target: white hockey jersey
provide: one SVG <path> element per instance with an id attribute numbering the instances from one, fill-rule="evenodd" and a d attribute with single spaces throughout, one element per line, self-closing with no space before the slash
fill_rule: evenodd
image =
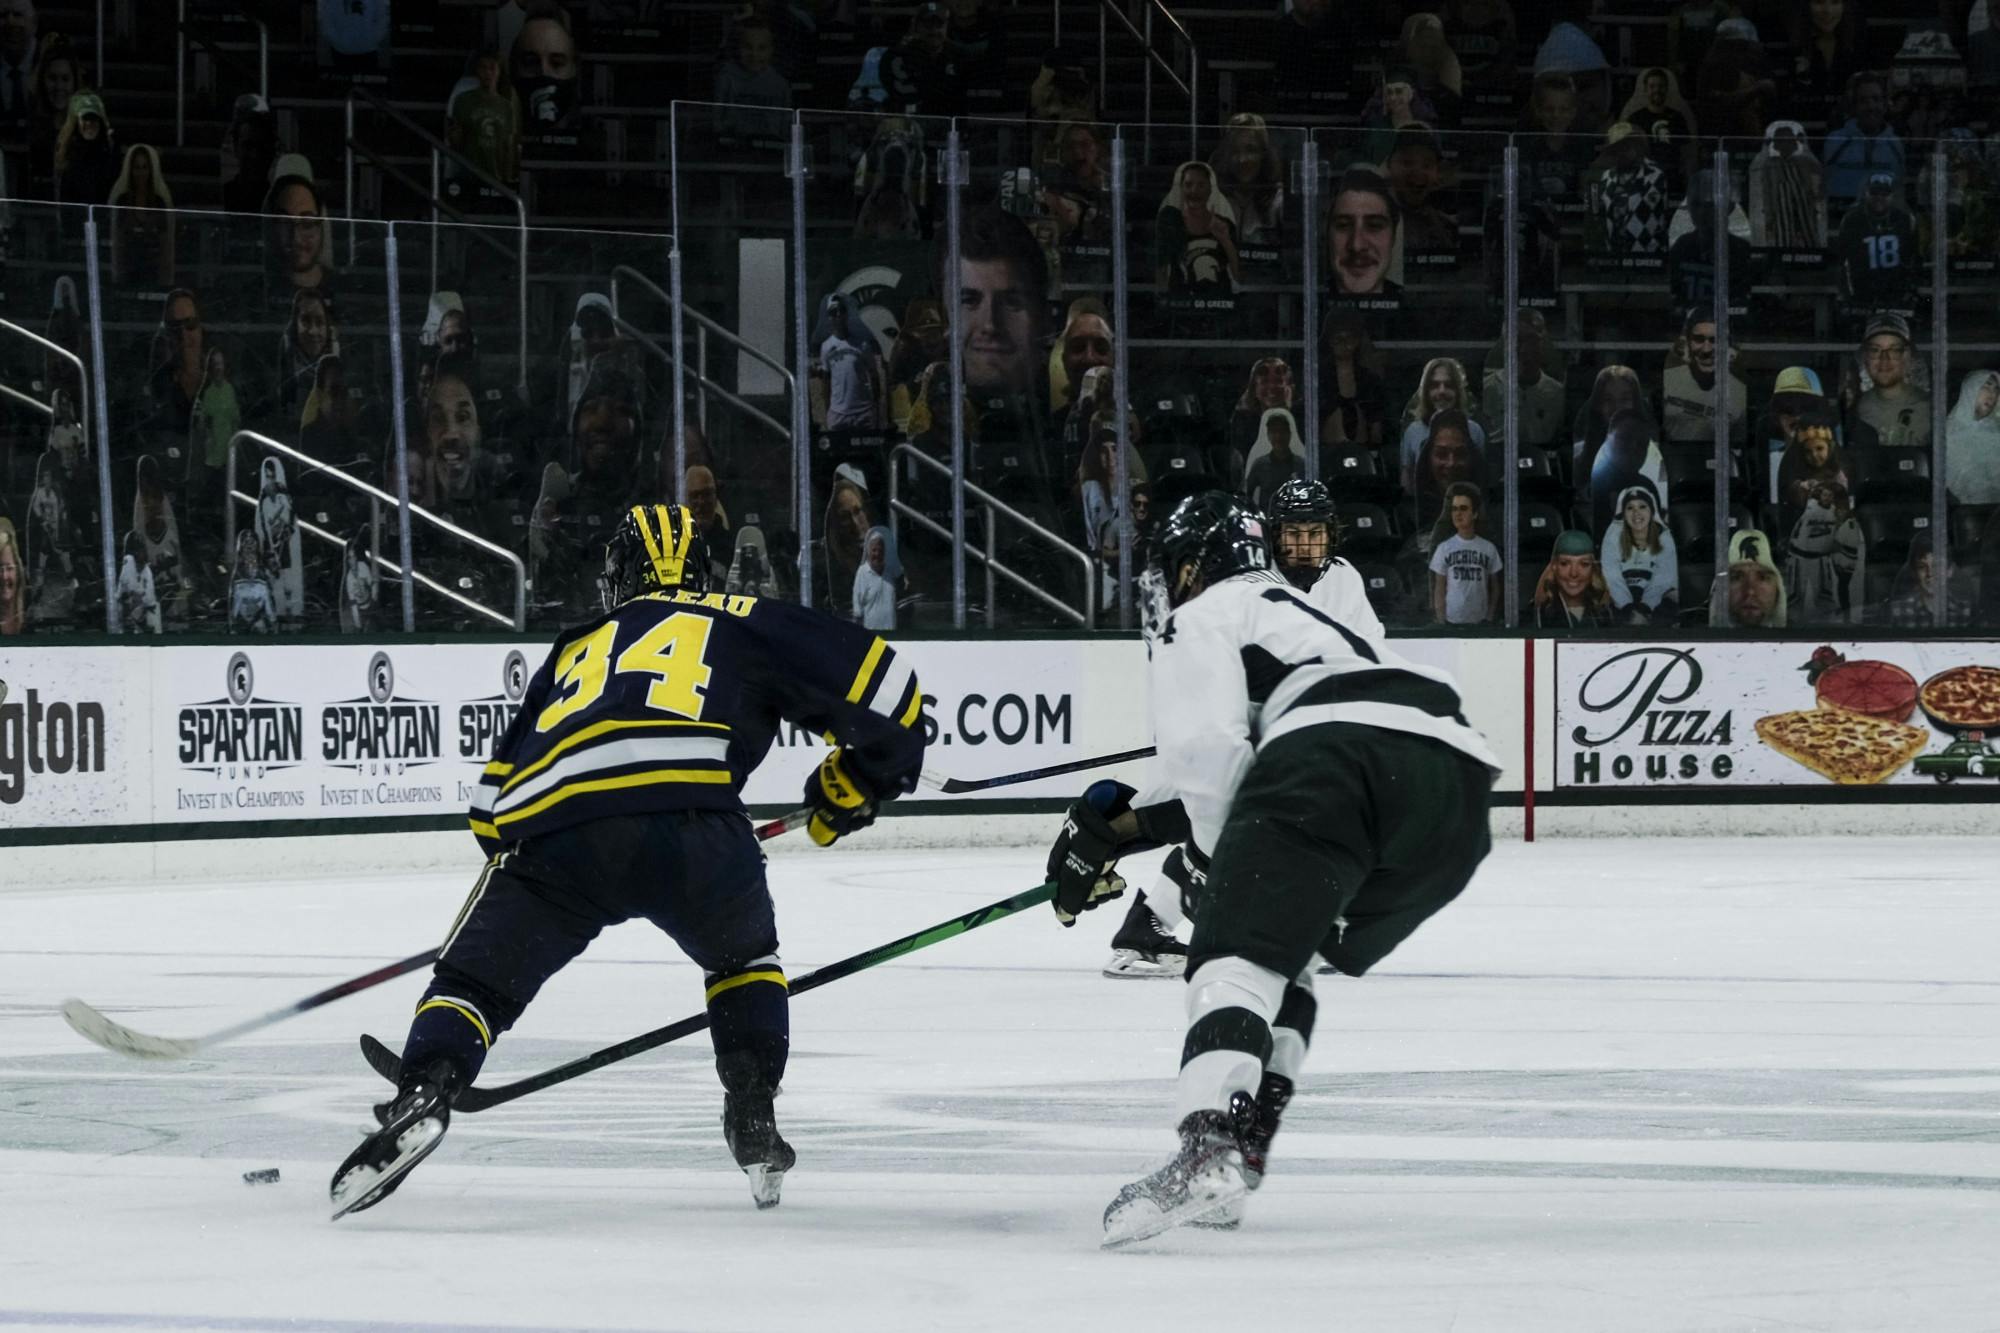
<path id="1" fill-rule="evenodd" d="M 1378 635 L 1370 638 L 1331 615 L 1300 593 L 1274 571 L 1234 575 L 1172 612 L 1151 644 L 1151 711 L 1158 756 L 1157 785 L 1183 800 L 1197 847 L 1213 850 L 1238 789 L 1258 750 L 1284 734 L 1322 722 L 1355 723 L 1432 737 L 1498 770 L 1500 766 L 1482 735 L 1465 720 L 1456 684 L 1448 673 L 1402 660 Z"/>
<path id="2" fill-rule="evenodd" d="M 1376 644 L 1385 639 L 1385 631 L 1367 596 L 1365 585 L 1357 569 L 1346 561 L 1334 556 L 1307 595 L 1308 601 L 1331 618 Z"/>

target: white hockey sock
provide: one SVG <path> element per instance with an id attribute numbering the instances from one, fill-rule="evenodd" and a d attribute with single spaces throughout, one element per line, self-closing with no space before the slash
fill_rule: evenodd
<path id="1" fill-rule="evenodd" d="M 1181 892 L 1179 886 L 1163 874 L 1157 881 L 1153 889 L 1146 894 L 1146 905 L 1165 931 L 1173 933 L 1185 919 L 1181 904 Z"/>
<path id="2" fill-rule="evenodd" d="M 1287 987 L 1284 976 L 1239 957 L 1222 957 L 1204 963 L 1188 988 L 1189 1024 L 1178 1083 L 1174 1124 L 1197 1110 L 1227 1111 L 1236 1092 L 1254 1096 L 1274 1047 L 1271 1028 Z"/>

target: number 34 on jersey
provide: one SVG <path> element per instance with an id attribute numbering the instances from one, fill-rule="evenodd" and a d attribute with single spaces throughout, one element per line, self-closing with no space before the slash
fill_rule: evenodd
<path id="1" fill-rule="evenodd" d="M 765 755 L 782 720 L 795 720 L 817 732 L 838 734 L 861 761 L 877 756 L 889 772 L 916 771 L 921 756 L 920 691 L 914 672 L 885 642 L 868 632 L 779 601 L 712 593 L 664 592 L 634 598 L 600 618 L 565 633 L 531 681 L 522 708 L 486 769 L 472 811 L 472 828 L 489 852 L 509 842 L 604 814 L 664 809 L 741 809 L 741 782 Z"/>

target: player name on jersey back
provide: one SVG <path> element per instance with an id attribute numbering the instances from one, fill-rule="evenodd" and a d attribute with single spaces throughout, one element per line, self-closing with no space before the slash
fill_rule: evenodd
<path id="1" fill-rule="evenodd" d="M 778 726 L 787 720 L 852 746 L 864 771 L 913 779 L 921 764 L 920 691 L 914 672 L 884 641 L 866 630 L 782 601 L 713 593 L 663 592 L 636 597 L 594 620 L 564 632 L 530 683 L 519 712 L 485 769 L 471 809 L 472 829 L 489 851 L 507 843 L 605 815 L 696 809 L 741 810 L 741 783 L 766 755 Z"/>

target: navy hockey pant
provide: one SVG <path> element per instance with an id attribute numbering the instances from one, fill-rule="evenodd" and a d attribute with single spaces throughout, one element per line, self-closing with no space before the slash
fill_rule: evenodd
<path id="1" fill-rule="evenodd" d="M 493 1041 L 514 1025 L 545 982 L 580 953 L 605 927 L 642 917 L 662 929 L 703 971 L 718 1073 L 729 1091 L 776 1090 L 785 1070 L 789 1039 L 787 994 L 762 854 L 744 816 L 720 811 L 694 810 L 600 818 L 517 843 L 490 860 L 453 926 L 403 1048 L 403 1067 L 414 1075 L 441 1057 L 453 1061 L 466 1081 L 474 1080 Z M 652 996 L 635 1005 L 634 1030 L 650 1027 L 659 1010 Z"/>

